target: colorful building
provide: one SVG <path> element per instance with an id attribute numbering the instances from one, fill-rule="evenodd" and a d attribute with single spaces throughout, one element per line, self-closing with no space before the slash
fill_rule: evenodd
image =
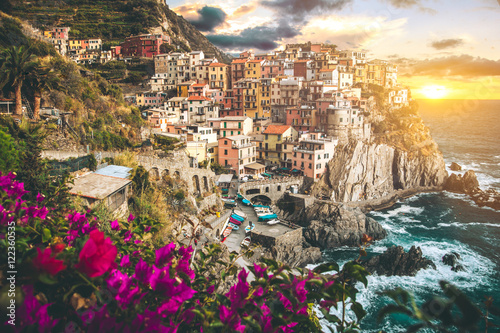
<path id="1" fill-rule="evenodd" d="M 227 169 L 238 177 L 257 170 L 262 169 L 262 165 L 256 163 L 256 147 L 254 142 L 251 142 L 251 136 L 237 135 L 235 136 L 230 136 L 219 139 L 219 153 L 218 155 L 219 163 Z"/>
<path id="2" fill-rule="evenodd" d="M 259 152 L 259 159 L 264 161 L 265 165 L 281 165 L 281 161 L 286 161 L 289 157 L 293 144 L 298 138 L 298 132 L 292 126 L 286 125 L 269 125 L 263 133 L 264 135 L 264 140 L 261 147 L 258 148 Z"/>

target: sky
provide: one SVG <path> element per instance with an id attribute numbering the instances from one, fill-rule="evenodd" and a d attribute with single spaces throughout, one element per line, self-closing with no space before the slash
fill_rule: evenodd
<path id="1" fill-rule="evenodd" d="M 500 99 L 500 0 L 257 0 L 165 0 L 171 9 L 191 22 L 214 44 L 226 52 L 233 54 L 247 50 L 262 53 L 282 48 L 286 43 L 307 42 L 329 43 L 337 45 L 338 49 L 365 51 L 368 59 L 385 59 L 398 64 L 398 82 L 412 88 L 413 98 L 484 99 Z"/>

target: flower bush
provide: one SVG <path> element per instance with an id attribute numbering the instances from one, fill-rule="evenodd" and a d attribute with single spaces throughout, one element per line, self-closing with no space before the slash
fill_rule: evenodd
<path id="1" fill-rule="evenodd" d="M 0 240 L 0 267 L 5 271 L 16 269 L 16 314 L 14 323 L 7 321 L 1 331 L 80 332 L 321 332 L 317 317 L 323 317 L 335 324 L 338 331 L 356 330 L 358 324 L 329 314 L 330 307 L 350 307 L 360 320 L 365 312 L 356 300 L 355 282 L 360 281 L 366 284 L 366 271 L 355 263 L 346 264 L 342 270 L 335 264 L 320 265 L 313 271 L 291 268 L 271 260 L 265 260 L 246 269 L 239 269 L 235 264 L 237 254 L 231 253 L 228 261 L 221 260 L 222 248 L 217 244 L 210 244 L 194 253 L 194 249 L 171 243 L 155 248 L 145 236 L 158 230 L 159 224 L 152 220 L 139 220 L 132 216 L 125 221 L 100 221 L 90 212 L 83 213 L 44 207 L 45 196 L 38 194 L 36 204 L 21 199 L 26 192 L 22 183 L 16 182 L 14 174 L 0 175 L 0 225 L 2 235 L 16 234 L 14 243 L 7 236 Z M 6 276 L 2 276 L 0 303 L 8 302 Z M 15 246 L 15 263 L 9 268 L 7 254 L 11 246 Z M 333 270 L 335 275 L 327 276 L 319 273 Z M 227 292 L 222 292 L 227 284 L 231 285 Z"/>

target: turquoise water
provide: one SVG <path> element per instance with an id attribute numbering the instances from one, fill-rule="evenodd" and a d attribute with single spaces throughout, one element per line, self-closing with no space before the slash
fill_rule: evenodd
<path id="1" fill-rule="evenodd" d="M 370 254 L 383 253 L 388 246 L 399 245 L 408 250 L 412 245 L 420 246 L 424 255 L 436 263 L 437 269 L 422 270 L 414 277 L 398 277 L 370 276 L 368 290 L 361 286 L 360 300 L 369 314 L 361 323 L 365 332 L 375 332 L 382 329 L 388 332 L 402 332 L 408 324 L 403 317 L 391 317 L 380 323 L 376 323 L 376 312 L 390 300 L 378 296 L 376 292 L 400 286 L 413 292 L 418 303 L 422 303 L 429 295 L 441 292 L 438 284 L 439 280 L 447 280 L 459 287 L 477 303 L 484 301 L 484 296 L 493 296 L 498 307 L 500 303 L 500 212 L 487 208 L 479 208 L 465 196 L 445 192 L 421 194 L 399 203 L 389 209 L 370 213 L 388 232 L 388 237 L 375 243 L 369 250 Z M 448 167 L 451 162 L 456 162 L 468 169 L 474 169 L 482 188 L 493 188 L 500 191 L 500 101 L 420 101 L 420 113 L 443 154 Z M 442 255 L 452 251 L 461 254 L 461 263 L 468 271 L 455 273 L 441 262 Z M 342 248 L 325 252 L 325 257 L 341 263 L 357 257 L 357 249 Z"/>

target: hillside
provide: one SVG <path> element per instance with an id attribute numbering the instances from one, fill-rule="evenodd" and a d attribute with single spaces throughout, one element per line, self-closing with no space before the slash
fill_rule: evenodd
<path id="1" fill-rule="evenodd" d="M 210 43 L 207 38 L 182 17 L 173 12 L 164 2 L 155 0 L 100 0 L 96 1 L 88 0 L 40 0 L 35 2 L 20 0 L 6 0 L 11 3 L 7 13 L 28 21 L 34 26 L 41 29 L 57 26 L 67 26 L 71 28 L 70 35 L 73 39 L 99 38 L 108 43 L 112 42 L 116 43 L 131 35 L 151 32 L 168 34 L 172 39 L 173 44 L 184 50 L 201 50 L 205 53 L 216 57 L 221 61 L 230 62 L 230 57 Z"/>

